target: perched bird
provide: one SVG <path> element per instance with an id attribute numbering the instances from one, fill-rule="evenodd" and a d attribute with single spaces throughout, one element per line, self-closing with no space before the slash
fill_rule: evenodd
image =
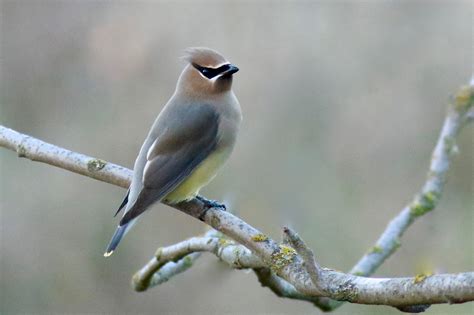
<path id="1" fill-rule="evenodd" d="M 190 48 L 185 51 L 185 59 L 187 63 L 178 80 L 175 92 L 156 119 L 149 132 L 135 161 L 132 181 L 128 191 L 116 215 L 124 208 L 124 214 L 103 256 L 110 256 L 116 248 L 122 238 L 135 222 L 137 218 L 155 202 L 162 201 L 172 204 L 191 199 L 197 196 L 199 190 L 213 179 L 217 171 L 228 158 L 234 146 L 242 117 L 239 103 L 232 90 L 233 74 L 239 70 L 236 66 L 230 63 L 220 53 L 208 48 Z M 217 206 L 211 202 L 210 206 Z"/>

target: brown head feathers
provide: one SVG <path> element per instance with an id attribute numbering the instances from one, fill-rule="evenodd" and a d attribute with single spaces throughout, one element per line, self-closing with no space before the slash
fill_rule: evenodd
<path id="1" fill-rule="evenodd" d="M 177 89 L 186 95 L 194 97 L 201 96 L 205 97 L 229 91 L 232 85 L 232 77 L 239 69 L 234 65 L 230 63 L 218 52 L 209 48 L 201 47 L 186 48 L 183 58 L 189 63 L 183 71 L 178 82 Z"/>
<path id="2" fill-rule="evenodd" d="M 193 47 L 185 49 L 183 59 L 187 61 L 191 64 L 196 65 L 203 67 L 210 68 L 218 68 L 216 67 L 229 63 L 221 54 L 216 51 L 209 48 L 201 47 Z"/>

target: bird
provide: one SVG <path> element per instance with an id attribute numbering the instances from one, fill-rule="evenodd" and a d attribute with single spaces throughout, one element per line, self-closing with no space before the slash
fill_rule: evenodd
<path id="1" fill-rule="evenodd" d="M 233 76 L 240 69 L 215 50 L 203 47 L 193 47 L 185 50 L 183 58 L 186 64 L 178 79 L 174 93 L 158 115 L 150 129 L 135 161 L 132 180 L 125 197 L 115 215 L 123 210 L 123 215 L 115 232 L 103 255 L 107 257 L 112 254 L 123 237 L 143 213 L 153 204 L 160 201 L 171 205 L 196 198 L 208 203 L 209 207 L 225 207 L 219 203 L 201 198 L 198 194 L 201 188 L 208 184 L 215 176 L 218 170 L 228 159 L 234 147 L 242 118 L 240 104 L 232 89 Z"/>

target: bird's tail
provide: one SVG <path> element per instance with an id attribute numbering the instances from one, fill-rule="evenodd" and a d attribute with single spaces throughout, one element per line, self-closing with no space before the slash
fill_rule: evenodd
<path id="1" fill-rule="evenodd" d="M 124 226 L 118 226 L 110 241 L 104 254 L 104 257 L 107 257 L 111 255 L 118 245 L 125 233 L 127 225 L 122 225 Z"/>
<path id="2" fill-rule="evenodd" d="M 120 242 L 123 237 L 130 229 L 134 224 L 136 220 L 133 220 L 128 223 L 124 225 L 120 226 L 120 224 L 117 228 L 110 241 L 104 254 L 104 257 L 109 257 L 114 251 Z"/>

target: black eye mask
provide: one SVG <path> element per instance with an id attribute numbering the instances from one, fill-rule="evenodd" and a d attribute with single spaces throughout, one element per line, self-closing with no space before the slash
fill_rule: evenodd
<path id="1" fill-rule="evenodd" d="M 231 68 L 229 63 L 221 66 L 218 68 L 210 68 L 199 66 L 198 64 L 192 63 L 193 67 L 197 69 L 200 73 L 209 79 L 211 79 L 218 75 L 219 75 L 227 71 Z"/>

